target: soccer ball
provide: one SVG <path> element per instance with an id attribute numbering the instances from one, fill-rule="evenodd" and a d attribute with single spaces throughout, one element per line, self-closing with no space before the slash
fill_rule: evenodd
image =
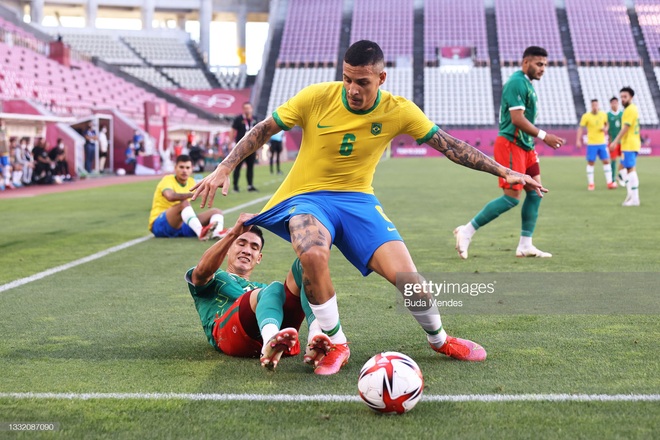
<path id="1" fill-rule="evenodd" d="M 126 170 L 122 168 L 118 168 L 116 171 L 116 174 L 119 176 L 125 176 L 126 174 Z"/>
<path id="2" fill-rule="evenodd" d="M 360 372 L 358 383 L 359 395 L 370 408 L 377 412 L 387 414 L 402 414 L 412 409 L 418 402 L 423 392 L 424 382 L 422 373 L 415 361 L 406 355 L 398 352 L 384 352 L 374 356 L 365 363 Z"/>

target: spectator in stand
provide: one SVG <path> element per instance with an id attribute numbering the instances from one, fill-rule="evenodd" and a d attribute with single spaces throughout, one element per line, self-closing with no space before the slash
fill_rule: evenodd
<path id="1" fill-rule="evenodd" d="M 273 174 L 273 160 L 275 156 L 276 162 L 277 174 L 282 174 L 280 167 L 280 155 L 282 151 L 283 132 L 281 131 L 271 137 L 270 140 L 269 156 L 270 162 L 270 173 Z"/>
<path id="2" fill-rule="evenodd" d="M 57 181 L 71 181 L 71 175 L 70 175 L 68 163 L 66 159 L 66 153 L 63 140 L 60 138 L 57 139 L 57 145 L 50 150 L 48 154 L 49 158 L 50 158 L 54 176 Z"/>
<path id="3" fill-rule="evenodd" d="M 52 172 L 51 161 L 48 155 L 47 146 L 46 142 L 42 139 L 40 139 L 32 150 L 35 164 L 33 178 L 33 183 L 40 184 L 51 184 L 55 182 Z"/>
<path id="4" fill-rule="evenodd" d="M 11 166 L 13 170 L 12 175 L 12 184 L 14 188 L 17 188 L 23 186 L 22 182 L 23 174 L 23 156 L 20 147 L 14 137 L 9 140 L 9 146 L 8 150 L 10 154 L 10 158 Z M 18 161 L 16 155 L 17 151 L 19 155 L 19 159 Z"/>
<path id="5" fill-rule="evenodd" d="M 84 167 L 87 172 L 90 173 L 92 172 L 96 153 L 96 148 L 98 137 L 97 133 L 94 129 L 93 124 L 91 121 L 87 124 L 87 129 L 83 132 L 83 137 L 85 138 L 84 151 Z"/>
<path id="6" fill-rule="evenodd" d="M 22 138 L 18 146 L 15 147 L 13 152 L 14 156 L 14 165 L 19 165 L 22 170 L 22 183 L 24 186 L 32 184 L 32 179 L 34 168 L 34 163 L 33 156 L 29 147 L 29 140 L 26 138 Z"/>
<path id="7" fill-rule="evenodd" d="M 234 142 L 237 143 L 244 137 L 247 132 L 257 124 L 258 120 L 254 117 L 252 104 L 246 101 L 243 105 L 243 113 L 234 119 L 232 126 L 232 134 L 234 138 Z M 239 184 L 240 174 L 243 163 L 245 163 L 247 167 L 247 173 L 248 191 L 258 191 L 253 185 L 253 174 L 254 166 L 257 156 L 256 151 L 247 157 L 240 163 L 236 167 L 233 172 L 233 186 L 235 192 L 239 192 Z"/>
<path id="8" fill-rule="evenodd" d="M 139 145 L 141 141 L 145 140 L 144 139 L 142 135 L 139 131 L 140 130 L 135 130 L 134 133 L 132 141 L 133 141 L 134 145 Z"/>
<path id="9" fill-rule="evenodd" d="M 98 138 L 99 148 L 100 172 L 103 173 L 105 169 L 106 164 L 108 155 L 108 149 L 109 141 L 107 135 L 107 126 L 102 126 L 99 133 Z"/>
<path id="10" fill-rule="evenodd" d="M 12 181 L 12 168 L 10 162 L 10 155 L 9 144 L 7 137 L 4 121 L 0 119 L 0 169 L 2 173 L 2 188 L 13 189 Z"/>
<path id="11" fill-rule="evenodd" d="M 136 157 L 141 156 L 145 156 L 146 152 L 144 140 L 140 140 L 138 143 L 134 143 L 135 155 Z"/>
<path id="12" fill-rule="evenodd" d="M 174 154 L 173 160 L 174 159 L 182 154 L 183 149 L 183 145 L 182 145 L 180 140 L 177 140 L 177 142 L 176 140 L 173 148 Z"/>
<path id="13" fill-rule="evenodd" d="M 195 139 L 195 135 L 193 131 L 190 131 L 187 136 L 187 146 L 190 150 L 194 144 Z"/>

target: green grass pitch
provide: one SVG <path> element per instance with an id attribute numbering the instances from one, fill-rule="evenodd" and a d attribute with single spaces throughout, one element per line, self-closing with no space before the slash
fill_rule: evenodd
<path id="1" fill-rule="evenodd" d="M 506 299 L 513 302 L 505 314 L 475 306 L 474 313 L 443 312 L 443 323 L 450 334 L 480 341 L 490 355 L 481 365 L 457 362 L 431 352 L 415 320 L 398 309 L 395 290 L 375 274 L 364 279 L 333 249 L 331 268 L 344 328 L 351 342 L 352 360 L 338 375 L 318 378 L 297 358 L 284 359 L 274 373 L 264 371 L 254 359 L 232 359 L 216 352 L 207 343 L 182 276 L 210 244 L 190 239 L 152 239 L 104 257 L 0 293 L 0 393 L 153 393 L 355 395 L 358 370 L 367 359 L 379 351 L 402 351 L 417 361 L 426 379 L 425 396 L 495 394 L 660 394 L 660 323 L 657 305 L 660 265 L 660 158 L 639 159 L 641 208 L 622 208 L 625 189 L 607 191 L 602 174 L 596 173 L 597 191 L 587 192 L 583 158 L 542 158 L 543 182 L 550 190 L 542 203 L 534 244 L 555 254 L 552 259 L 515 259 L 520 226 L 520 206 L 476 233 L 467 262 L 459 259 L 454 249 L 453 227 L 466 222 L 488 201 L 501 194 L 494 177 L 459 167 L 444 159 L 388 159 L 379 166 L 374 183 L 377 196 L 403 236 L 420 272 L 454 274 L 520 274 L 521 279 L 561 279 L 577 272 L 598 281 L 612 274 L 643 279 L 644 290 L 616 283 L 599 297 L 582 301 L 598 301 L 603 313 L 570 312 L 571 297 L 556 292 L 557 310 L 549 310 L 543 287 Z M 70 438 L 362 438 L 656 438 L 660 429 L 660 402 L 421 402 L 405 416 L 378 416 L 361 403 L 215 401 L 112 399 L 23 399 L 0 397 L 0 422 L 59 422 L 58 436 Z M 156 181 L 0 201 L 0 286 L 146 235 L 149 208 Z M 287 242 L 267 233 L 263 263 L 254 271 L 253 280 L 282 280 L 294 256 Z M 216 197 L 216 206 L 227 209 L 274 192 L 279 182 L 260 166 L 255 177 L 260 194 L 243 193 Z M 626 308 L 627 298 L 648 306 Z M 49 433 L 29 433 L 26 437 L 54 437 Z M 244 210 L 253 213 L 263 206 L 263 201 Z M 534 312 L 535 301 L 545 301 L 546 307 Z M 22 436 L 0 431 L 2 439 Z M 230 226 L 239 212 L 226 215 Z"/>

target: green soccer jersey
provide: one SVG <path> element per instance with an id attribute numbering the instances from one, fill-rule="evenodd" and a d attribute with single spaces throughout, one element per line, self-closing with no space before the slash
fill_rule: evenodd
<path id="1" fill-rule="evenodd" d="M 621 128 L 622 112 L 618 111 L 617 113 L 612 113 L 610 110 L 607 114 L 607 119 L 609 127 L 608 129 L 609 141 L 612 142 L 620 132 Z"/>
<path id="2" fill-rule="evenodd" d="M 216 318 L 221 317 L 235 302 L 239 297 L 245 293 L 258 288 L 265 288 L 268 284 L 250 281 L 222 270 L 217 271 L 211 281 L 203 286 L 194 286 L 192 282 L 192 272 L 195 268 L 191 268 L 186 274 L 186 279 L 189 290 L 194 300 L 196 308 L 200 317 L 202 325 L 209 342 L 214 348 L 218 349 L 212 333 Z M 221 327 L 224 322 L 220 322 Z"/>
<path id="3" fill-rule="evenodd" d="M 534 125 L 538 113 L 537 102 L 537 96 L 533 86 L 529 78 L 520 70 L 512 74 L 504 86 L 502 96 L 499 119 L 499 130 L 498 135 L 504 137 L 525 150 L 534 150 L 534 138 L 513 125 L 510 112 L 512 110 L 523 109 L 525 118 Z"/>

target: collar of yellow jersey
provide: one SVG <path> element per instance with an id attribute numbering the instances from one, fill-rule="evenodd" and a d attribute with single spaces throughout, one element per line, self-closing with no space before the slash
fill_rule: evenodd
<path id="1" fill-rule="evenodd" d="M 374 110 L 379 104 L 381 99 L 381 92 L 379 88 L 378 90 L 377 97 L 372 107 L 366 110 L 354 110 L 350 108 L 347 98 L 346 93 L 346 89 L 342 86 L 342 101 L 345 108 L 350 112 L 354 114 L 362 115 L 367 114 Z"/>

